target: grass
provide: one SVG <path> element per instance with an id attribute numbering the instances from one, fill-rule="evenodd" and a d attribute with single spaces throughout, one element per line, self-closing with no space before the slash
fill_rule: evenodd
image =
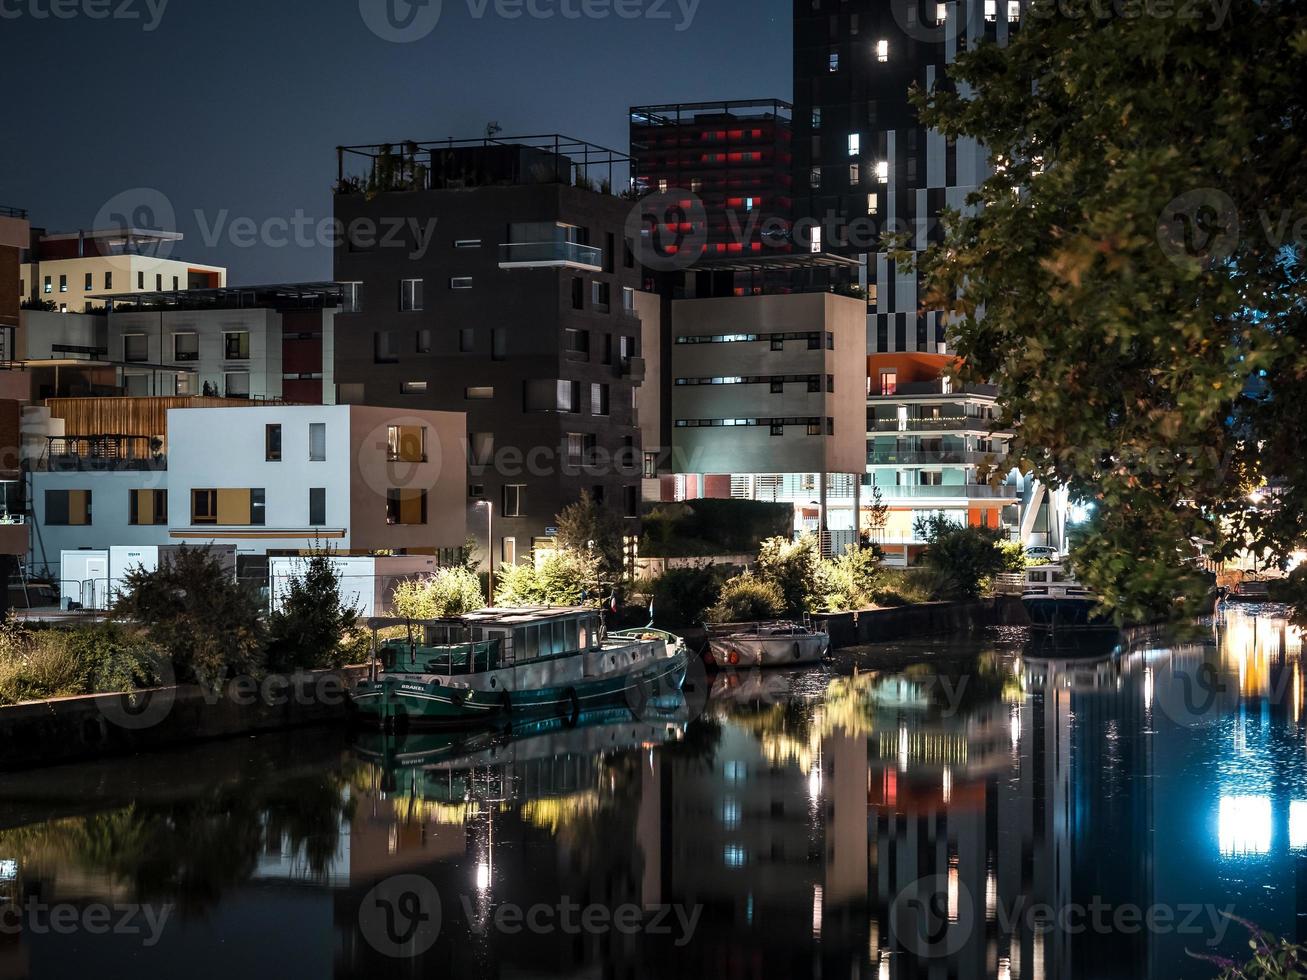
<path id="1" fill-rule="evenodd" d="M 159 658 L 145 643 L 139 631 L 117 624 L 104 624 L 71 628 L 33 630 L 12 620 L 0 624 L 0 705 L 46 700 L 52 698 L 131 690 L 155 685 L 160 679 Z"/>

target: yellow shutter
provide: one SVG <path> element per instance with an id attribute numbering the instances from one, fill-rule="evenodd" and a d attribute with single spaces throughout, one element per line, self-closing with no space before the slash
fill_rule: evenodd
<path id="1" fill-rule="evenodd" d="M 68 493 L 69 525 L 88 525 L 90 521 L 89 507 L 90 503 L 90 491 L 82 490 L 70 490 Z"/>
<path id="2" fill-rule="evenodd" d="M 422 491 L 405 489 L 400 491 L 400 523 L 406 525 L 422 525 Z"/>
<path id="3" fill-rule="evenodd" d="M 218 489 L 217 524 L 223 526 L 245 526 L 251 524 L 251 512 L 250 493 L 249 489 Z"/>
<path id="4" fill-rule="evenodd" d="M 133 490 L 132 494 L 135 499 L 136 504 L 137 524 L 142 525 L 152 525 L 154 521 L 154 492 L 147 490 Z"/>

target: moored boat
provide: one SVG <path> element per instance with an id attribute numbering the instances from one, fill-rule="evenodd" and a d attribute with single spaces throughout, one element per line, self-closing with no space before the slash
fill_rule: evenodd
<path id="1" fill-rule="evenodd" d="M 351 697 L 361 717 L 383 727 L 504 725 L 523 718 L 554 717 L 575 725 L 583 713 L 609 704 L 643 707 L 651 698 L 680 692 L 689 658 L 683 641 L 675 635 L 652 628 L 607 632 L 594 608 L 540 608 L 488 609 L 454 619 L 426 621 L 375 619 L 368 621 L 375 637 L 379 630 L 395 627 L 407 628 L 406 636 L 375 645 L 376 657 L 368 679 L 358 684 Z"/>
<path id="2" fill-rule="evenodd" d="M 706 657 L 716 667 L 779 667 L 809 664 L 819 662 L 830 648 L 830 636 L 825 632 L 792 622 L 773 622 L 748 624 L 724 624 L 711 627 Z"/>
<path id="3" fill-rule="evenodd" d="M 1118 628 L 1111 619 L 1098 612 L 1099 601 L 1097 594 L 1079 584 L 1070 571 L 1058 564 L 1034 566 L 1027 569 L 1021 600 L 1035 629 L 1061 630 L 1065 629 L 1114 631 Z"/>

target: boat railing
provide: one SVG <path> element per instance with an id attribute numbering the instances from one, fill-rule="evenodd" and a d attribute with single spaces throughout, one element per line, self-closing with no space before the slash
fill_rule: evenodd
<path id="1" fill-rule="evenodd" d="M 710 624 L 707 631 L 712 635 L 762 635 L 765 629 L 767 636 L 793 636 L 806 635 L 812 631 L 808 626 L 790 621 L 777 620 L 779 621 L 760 621 L 748 623 L 732 623 Z"/>
<path id="2" fill-rule="evenodd" d="M 681 642 L 682 637 L 668 631 L 652 627 L 619 630 L 607 633 L 607 639 L 636 640 L 646 639 L 651 636 L 661 639 L 670 645 Z"/>

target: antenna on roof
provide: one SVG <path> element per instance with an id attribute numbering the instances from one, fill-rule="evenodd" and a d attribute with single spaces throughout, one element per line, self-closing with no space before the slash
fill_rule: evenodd
<path id="1" fill-rule="evenodd" d="M 498 121 L 491 121 L 486 125 L 485 132 L 487 139 L 492 139 L 500 133 L 502 132 L 502 127 Z"/>

